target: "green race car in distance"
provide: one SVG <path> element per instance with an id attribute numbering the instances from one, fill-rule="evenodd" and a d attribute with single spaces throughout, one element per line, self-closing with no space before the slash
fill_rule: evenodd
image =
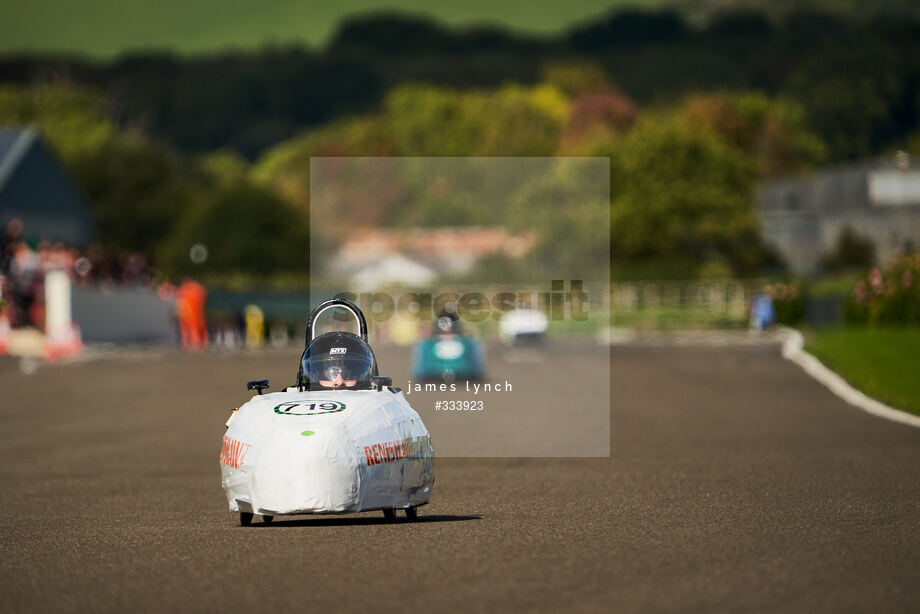
<path id="1" fill-rule="evenodd" d="M 483 344 L 478 339 L 464 334 L 460 325 L 459 319 L 455 314 L 445 312 L 440 315 L 434 324 L 431 336 L 418 342 L 414 347 L 412 363 L 412 378 L 417 381 L 444 382 L 450 383 L 459 380 L 477 381 L 485 378 L 485 360 Z"/>

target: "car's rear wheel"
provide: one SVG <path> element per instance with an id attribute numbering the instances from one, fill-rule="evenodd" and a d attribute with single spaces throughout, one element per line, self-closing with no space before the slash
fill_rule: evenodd
<path id="1" fill-rule="evenodd" d="M 253 512 L 240 512 L 240 525 L 247 526 L 251 524 L 253 517 Z"/>
<path id="2" fill-rule="evenodd" d="M 416 507 L 410 507 L 405 509 L 405 513 L 408 520 L 413 521 L 418 518 L 418 511 Z"/>
<path id="3" fill-rule="evenodd" d="M 396 520 L 396 514 L 395 510 L 391 509 L 384 509 L 383 512 L 385 520 L 389 521 L 391 522 Z"/>
<path id="4" fill-rule="evenodd" d="M 272 522 L 274 517 L 273 515 L 262 515 L 262 518 L 263 522 L 267 524 Z"/>

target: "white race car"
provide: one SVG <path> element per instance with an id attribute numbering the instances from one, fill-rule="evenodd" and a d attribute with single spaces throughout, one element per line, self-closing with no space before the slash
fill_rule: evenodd
<path id="1" fill-rule="evenodd" d="M 499 337 L 505 345 L 513 347 L 520 347 L 535 346 L 541 344 L 545 339 L 548 326 L 548 318 L 543 311 L 530 308 L 517 308 L 505 313 L 499 323 Z"/>
<path id="2" fill-rule="evenodd" d="M 382 510 L 386 519 L 395 519 L 396 509 L 404 509 L 409 520 L 417 518 L 417 507 L 429 503 L 433 480 L 433 449 L 427 429 L 398 388 L 392 387 L 390 378 L 378 376 L 377 362 L 367 340 L 367 321 L 354 302 L 334 298 L 318 305 L 308 320 L 306 344 L 296 382 L 281 392 L 263 394 L 269 380 L 248 381 L 247 388 L 259 393 L 229 416 L 220 454 L 222 481 L 231 512 L 239 512 L 241 525 L 250 525 L 254 514 L 260 514 L 264 522 L 271 522 L 275 515 L 330 514 Z M 321 313 L 335 308 L 348 310 L 356 321 L 359 334 L 332 331 L 317 336 L 314 329 Z"/>

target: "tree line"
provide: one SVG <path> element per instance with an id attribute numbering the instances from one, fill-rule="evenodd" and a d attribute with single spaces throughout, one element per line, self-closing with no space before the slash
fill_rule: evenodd
<path id="1" fill-rule="evenodd" d="M 423 19 L 392 16 L 352 19 L 322 53 L 292 48 L 194 58 L 128 56 L 110 64 L 32 58 L 0 61 L 0 76 L 14 83 L 0 84 L 0 124 L 37 124 L 92 203 L 99 242 L 109 249 L 143 250 L 169 276 L 193 273 L 229 282 L 303 277 L 309 268 L 310 157 L 325 156 L 600 156 L 610 159 L 610 229 L 604 228 L 561 178 L 548 173 L 512 197 L 503 213 L 476 198 L 386 199 L 387 190 L 353 194 L 343 215 L 359 224 L 435 226 L 481 224 L 520 229 L 533 221 L 541 232 L 537 248 L 548 261 L 577 263 L 579 258 L 593 258 L 612 241 L 614 274 L 621 277 L 751 276 L 783 266 L 762 239 L 754 204 L 757 181 L 899 147 L 920 153 L 917 129 L 920 81 L 920 37 L 914 21 L 852 21 L 825 15 L 792 14 L 780 25 L 754 13 L 728 13 L 695 30 L 674 13 L 621 13 L 550 39 L 524 38 L 498 29 L 450 30 Z M 573 205 L 537 222 L 527 213 L 549 194 Z M 205 264 L 191 263 L 188 250 L 197 242 L 209 247 Z M 514 267 L 510 262 L 491 262 L 496 269 Z M 439 191 L 420 184 L 419 194 Z"/>
<path id="2" fill-rule="evenodd" d="M 920 111 L 920 22 L 914 13 L 858 19 L 845 13 L 791 12 L 779 19 L 751 9 L 715 13 L 704 26 L 695 27 L 678 11 L 621 11 L 577 26 L 553 37 L 525 35 L 498 27 L 450 28 L 428 18 L 396 14 L 375 14 L 347 19 L 324 49 L 286 46 L 185 57 L 166 53 L 132 54 L 105 63 L 70 57 L 0 57 L 0 82 L 24 84 L 62 80 L 103 90 L 109 100 L 111 117 L 121 126 L 141 129 L 185 152 L 203 152 L 227 147 L 250 159 L 299 132 L 346 116 L 380 111 L 393 87 L 420 82 L 456 89 L 495 88 L 509 82 L 533 86 L 541 80 L 546 65 L 558 62 L 589 62 L 599 67 L 620 90 L 641 105 L 657 104 L 698 91 L 753 89 L 797 100 L 825 143 L 831 160 L 857 159 L 917 140 Z"/>

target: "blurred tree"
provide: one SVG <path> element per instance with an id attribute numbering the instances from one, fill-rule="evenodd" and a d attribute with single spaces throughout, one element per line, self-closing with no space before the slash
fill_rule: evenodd
<path id="1" fill-rule="evenodd" d="M 702 32 L 703 37 L 712 44 L 719 45 L 729 45 L 733 47 L 738 43 L 749 45 L 767 40 L 774 34 L 775 28 L 769 17 L 760 11 L 743 7 L 731 12 L 722 12 L 713 16 L 706 25 Z"/>
<path id="2" fill-rule="evenodd" d="M 905 150 L 913 157 L 920 157 L 920 131 L 907 135 L 905 142 Z"/>
<path id="3" fill-rule="evenodd" d="M 199 152 L 230 146 L 249 159 L 305 126 L 317 125 L 344 114 L 367 110 L 380 99 L 382 88 L 378 72 L 364 60 L 331 55 L 323 56 L 295 47 L 269 47 L 252 52 L 232 52 L 179 59 L 166 55 L 130 55 L 119 59 L 101 75 L 112 98 L 120 101 L 124 114 L 152 132 L 185 150 Z"/>
<path id="4" fill-rule="evenodd" d="M 21 125 L 36 124 L 66 166 L 70 166 L 84 154 L 98 150 L 115 138 L 117 131 L 115 124 L 106 117 L 106 103 L 104 97 L 96 90 L 81 86 L 59 85 L 41 85 L 34 87 L 6 86 L 0 86 L 0 124 L 11 125 Z"/>
<path id="5" fill-rule="evenodd" d="M 182 216 L 175 232 L 160 246 L 160 260 L 171 272 L 206 276 L 232 273 L 244 273 L 266 277 L 279 273 L 307 272 L 309 268 L 308 222 L 305 216 L 264 189 L 248 186 L 223 189 L 212 195 Z M 207 259 L 198 265 L 190 259 L 191 247 L 200 243 L 207 248 Z"/>
<path id="6" fill-rule="evenodd" d="M 755 161 L 741 149 L 727 142 L 716 132 L 702 125 L 691 123 L 680 117 L 661 113 L 649 113 L 642 117 L 628 134 L 612 143 L 609 150 L 595 152 L 611 156 L 611 232 L 614 261 L 661 260 L 690 261 L 700 265 L 713 260 L 725 260 L 737 275 L 755 272 L 763 257 L 753 196 L 757 173 Z"/>
<path id="7" fill-rule="evenodd" d="M 498 27 L 454 28 L 423 17 L 378 13 L 348 19 L 323 51 L 286 46 L 184 57 L 161 53 L 128 54 L 108 63 L 56 56 L 0 58 L 0 81 L 30 84 L 66 78 L 104 88 L 109 100 L 117 102 L 118 125 L 142 128 L 186 152 L 231 147 L 250 159 L 301 130 L 379 108 L 391 89 L 420 82 L 471 92 L 512 82 L 530 86 L 543 80 L 571 98 L 591 89 L 606 75 L 615 75 L 617 88 L 641 104 L 668 102 L 698 91 L 759 90 L 798 102 L 828 148 L 829 159 L 842 160 L 873 154 L 904 142 L 904 137 L 920 127 L 920 13 L 906 0 L 861 3 L 856 0 L 754 1 L 726 8 L 719 2 L 654 12 L 631 9 L 582 23 L 557 37 L 522 35 Z M 686 15 L 700 17 L 691 24 Z"/>
<path id="8" fill-rule="evenodd" d="M 533 87 L 506 86 L 498 90 L 468 93 L 422 85 L 398 87 L 387 98 L 385 105 L 386 122 L 391 126 L 400 155 L 427 156 L 531 156 L 550 155 L 555 151 L 563 121 L 567 112 L 567 101 L 561 92 L 550 86 Z"/>
<path id="9" fill-rule="evenodd" d="M 258 184 L 271 187 L 281 197 L 294 205 L 305 214 L 309 211 L 310 193 L 310 157 L 367 156 L 382 157 L 398 155 L 394 137 L 388 124 L 382 117 L 359 117 L 335 122 L 322 128 L 308 131 L 267 151 L 258 161 L 253 170 L 253 177 Z"/>
<path id="10" fill-rule="evenodd" d="M 153 254 L 157 245 L 171 233 L 177 220 L 204 195 L 208 188 L 207 178 L 197 168 L 163 145 L 153 143 L 137 135 L 121 135 L 112 139 L 102 147 L 78 157 L 70 164 L 74 175 L 91 200 L 99 238 L 103 244 Z"/>
<path id="11" fill-rule="evenodd" d="M 107 101 L 98 91 L 62 84 L 29 88 L 9 87 L 0 88 L 0 124 L 37 124 L 87 196 L 93 211 L 99 240 L 107 246 L 153 253 L 153 249 L 170 231 L 175 220 L 188 204 L 198 198 L 206 186 L 205 178 L 194 165 L 190 165 L 167 147 L 149 140 L 137 133 L 120 131 L 107 116 Z"/>
<path id="12" fill-rule="evenodd" d="M 616 134 L 626 131 L 634 122 L 637 112 L 637 107 L 634 101 L 621 92 L 612 88 L 583 92 L 571 101 L 567 119 L 561 139 L 560 152 L 565 155 L 577 155 L 597 147 L 600 142 L 614 138 Z"/>
<path id="13" fill-rule="evenodd" d="M 197 161 L 203 170 L 213 182 L 222 186 L 237 185 L 247 181 L 249 174 L 249 163 L 233 150 L 227 149 L 222 149 L 199 157 Z"/>
<path id="14" fill-rule="evenodd" d="M 906 42 L 903 48 L 891 41 L 870 38 L 858 42 L 859 54 L 838 43 L 828 46 L 812 56 L 792 75 L 786 88 L 788 95 L 804 102 L 810 120 L 827 144 L 831 158 L 839 160 L 861 158 L 881 150 L 885 144 L 897 140 L 897 136 L 918 127 L 920 63 L 910 49 L 920 54 L 917 42 Z"/>
<path id="15" fill-rule="evenodd" d="M 591 51 L 615 47 L 624 47 L 655 43 L 661 43 L 678 41 L 688 35 L 688 28 L 679 13 L 665 10 L 656 12 L 633 10 L 623 10 L 608 17 L 573 29 L 568 36 L 568 43 L 574 48 L 581 51 Z"/>
<path id="16" fill-rule="evenodd" d="M 331 52 L 373 55 L 382 54 L 388 56 L 413 56 L 417 54 L 454 52 L 459 50 L 459 44 L 453 33 L 431 18 L 392 12 L 381 12 L 368 15 L 361 15 L 349 18 L 344 21 L 332 39 L 329 46 Z"/>
<path id="17" fill-rule="evenodd" d="M 813 167 L 824 159 L 825 149 L 822 141 L 807 125 L 803 108 L 787 100 L 770 98 L 760 92 L 743 92 L 734 94 L 697 94 L 689 97 L 682 103 L 682 112 L 687 122 L 708 127 L 721 135 L 726 141 L 750 154 L 758 161 L 762 175 L 769 176 L 804 170 Z"/>
<path id="18" fill-rule="evenodd" d="M 584 61 L 556 61 L 548 63 L 543 69 L 541 81 L 555 88 L 570 98 L 585 92 L 593 92 L 611 89 L 613 85 L 605 69 L 600 64 Z"/>
<path id="19" fill-rule="evenodd" d="M 395 170 L 404 196 L 395 203 L 385 222 L 399 226 L 447 226 L 470 225 L 499 226 L 505 224 L 508 205 L 521 185 L 550 171 L 553 163 L 551 158 L 430 157 L 426 158 L 401 158 Z"/>
<path id="20" fill-rule="evenodd" d="M 535 275 L 561 275 L 583 279 L 597 279 L 597 272 L 607 269 L 610 262 L 610 215 L 607 189 L 609 176 L 605 165 L 598 166 L 597 161 L 587 158 L 558 158 L 544 173 L 533 175 L 512 198 L 507 216 L 509 228 L 516 231 L 535 230 L 537 241 L 532 254 L 527 257 L 528 266 L 532 261 Z"/>

